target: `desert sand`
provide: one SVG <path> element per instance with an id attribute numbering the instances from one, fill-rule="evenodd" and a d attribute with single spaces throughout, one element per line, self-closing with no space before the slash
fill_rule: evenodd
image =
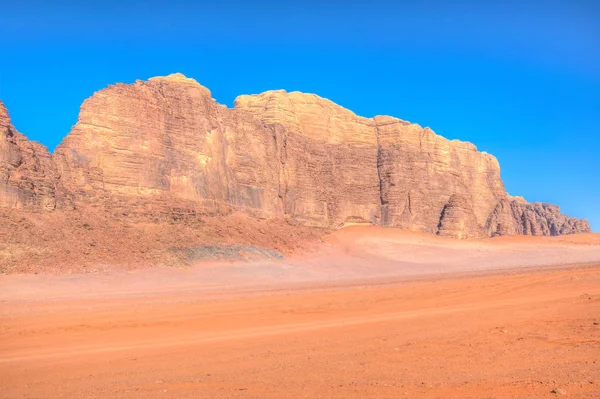
<path id="1" fill-rule="evenodd" d="M 559 396 L 582 398 L 600 398 L 600 238 L 596 233 L 557 237 L 506 237 L 491 239 L 459 240 L 391 229 L 355 226 L 332 233 L 310 251 L 277 260 L 200 262 L 190 267 L 64 274 L 17 274 L 0 276 L 0 397 L 7 398 L 373 398 L 540 398 Z"/>

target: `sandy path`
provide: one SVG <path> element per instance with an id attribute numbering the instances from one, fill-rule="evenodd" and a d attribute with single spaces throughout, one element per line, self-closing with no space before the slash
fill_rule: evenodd
<path id="1" fill-rule="evenodd" d="M 424 279 L 419 281 L 382 285 L 342 286 L 332 288 L 268 291 L 222 295 L 201 292 L 182 295 L 150 294 L 134 297 L 95 298 L 16 303 L 2 306 L 0 358 L 1 398 L 65 397 L 70 398 L 102 397 L 197 398 L 325 398 L 552 397 L 552 388 L 563 388 L 569 397 L 596 398 L 600 396 L 600 325 L 600 286 L 600 265 L 575 268 L 550 268 L 542 271 Z"/>

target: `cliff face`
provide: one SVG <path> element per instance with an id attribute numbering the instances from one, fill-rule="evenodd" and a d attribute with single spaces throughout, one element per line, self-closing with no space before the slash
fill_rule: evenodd
<path id="1" fill-rule="evenodd" d="M 435 134 L 432 130 L 391 117 L 378 116 L 372 119 L 358 117 L 348 110 L 315 95 L 274 91 L 258 95 L 237 97 L 235 108 L 249 110 L 259 119 L 272 125 L 282 124 L 286 131 L 286 161 L 284 165 L 286 180 L 286 212 L 294 217 L 320 225 L 338 226 L 352 222 L 368 222 L 437 234 L 443 209 L 448 205 L 452 196 L 460 195 L 464 200 L 469 213 L 474 215 L 477 223 L 464 226 L 465 236 L 478 236 L 497 202 L 506 195 L 500 176 L 498 162 L 493 156 L 478 152 L 472 144 L 448 140 Z"/>
<path id="2" fill-rule="evenodd" d="M 58 181 L 58 174 L 54 163 L 46 147 L 38 143 L 30 141 L 12 126 L 8 112 L 2 101 L 0 101 L 0 207 L 5 208 L 23 209 L 33 211 L 51 211 L 58 207 L 62 209 L 70 206 L 70 200 L 68 194 L 64 191 Z"/>
<path id="3" fill-rule="evenodd" d="M 0 188 L 0 205 L 9 208 L 33 207 L 46 210 L 68 207 L 72 197 L 76 207 L 100 207 L 117 214 L 131 214 L 154 219 L 166 214 L 226 214 L 232 210 L 240 210 L 264 218 L 290 218 L 305 225 L 334 228 L 353 223 L 370 223 L 463 238 L 509 234 L 553 235 L 589 231 L 587 222 L 565 217 L 554 205 L 530 204 L 507 196 L 500 175 L 498 162 L 492 155 L 479 152 L 473 144 L 443 138 L 429 129 L 387 116 L 363 118 L 317 95 L 274 91 L 237 98 L 233 109 L 217 104 L 208 89 L 178 73 L 129 85 L 118 84 L 97 92 L 83 103 L 77 124 L 56 150 L 52 159 L 41 145 L 29 142 L 11 127 L 5 109 L 0 107 L 0 124 L 4 137 L 0 151 L 0 170 L 6 184 Z"/>
<path id="4" fill-rule="evenodd" d="M 271 91 L 255 96 L 240 96 L 235 101 L 235 108 L 253 113 L 255 118 L 273 126 L 281 126 L 285 134 L 282 150 L 281 174 L 284 188 L 282 197 L 286 214 L 298 220 L 312 225 L 337 227 L 347 223 L 381 223 L 380 188 L 378 173 L 378 146 L 375 128 L 371 120 L 358 117 L 348 110 L 315 95 L 280 91 Z"/>
<path id="5" fill-rule="evenodd" d="M 229 208 L 238 208 L 254 212 L 262 216 L 282 215 L 278 183 L 279 157 L 277 153 L 276 130 L 254 119 L 250 115 L 218 105 L 211 97 L 210 91 L 191 79 L 177 74 L 138 82 L 132 85 L 118 84 L 97 92 L 83 103 L 78 121 L 72 131 L 56 149 L 54 157 L 64 183 L 75 195 L 79 202 L 103 205 L 129 212 L 151 215 L 162 212 L 170 212 L 173 208 L 214 213 L 226 212 Z"/>

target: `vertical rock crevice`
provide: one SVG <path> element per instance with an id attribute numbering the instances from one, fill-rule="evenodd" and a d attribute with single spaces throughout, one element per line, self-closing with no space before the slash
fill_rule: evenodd
<path id="1" fill-rule="evenodd" d="M 379 192 L 379 216 L 378 224 L 385 226 L 388 224 L 388 202 L 386 194 L 384 194 L 384 189 L 383 170 L 382 172 L 383 164 L 383 154 L 382 147 L 380 141 L 380 135 L 379 126 L 375 126 L 375 131 L 377 150 L 377 163 L 376 161 Z"/>

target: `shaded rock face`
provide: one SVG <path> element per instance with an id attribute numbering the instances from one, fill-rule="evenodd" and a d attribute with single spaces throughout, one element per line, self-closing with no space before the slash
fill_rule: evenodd
<path id="1" fill-rule="evenodd" d="M 46 147 L 38 143 L 30 141 L 12 126 L 8 112 L 4 105 L 0 100 L 0 207 L 6 208 L 23 209 L 34 211 L 50 211 L 55 209 L 68 207 L 70 203 L 68 194 L 63 191 L 58 181 L 59 177 L 56 167 Z"/>
<path id="2" fill-rule="evenodd" d="M 493 156 L 478 151 L 474 145 L 441 137 L 428 128 L 386 116 L 363 118 L 332 102 L 312 94 L 278 91 L 238 97 L 233 109 L 217 104 L 208 89 L 179 73 L 129 84 L 117 84 L 95 93 L 83 103 L 77 124 L 57 148 L 52 158 L 41 145 L 29 142 L 12 128 L 4 108 L 0 108 L 0 128 L 5 138 L 0 149 L 3 178 L 6 183 L 1 192 L 0 202 L 4 207 L 51 209 L 68 207 L 72 198 L 76 207 L 100 207 L 119 215 L 135 215 L 153 219 L 166 214 L 226 214 L 233 210 L 240 210 L 262 218 L 289 218 L 308 226 L 337 228 L 348 224 L 369 223 L 462 238 L 511 234 L 566 234 L 590 230 L 587 222 L 565 217 L 556 206 L 533 204 L 507 196 L 501 179 L 498 162 Z"/>
<path id="3" fill-rule="evenodd" d="M 487 236 L 513 235 L 518 234 L 538 236 L 571 234 L 585 232 L 591 232 L 590 224 L 585 220 L 581 219 L 571 218 L 560 213 L 560 207 L 544 203 L 527 203 L 522 199 L 516 199 L 508 197 L 499 202 L 491 214 L 485 227 L 485 232 Z"/>
<path id="4" fill-rule="evenodd" d="M 460 238 L 473 238 L 482 236 L 482 230 L 473 211 L 473 206 L 469 197 L 455 194 L 450 197 L 448 202 L 443 208 L 438 227 L 438 235 Z"/>

